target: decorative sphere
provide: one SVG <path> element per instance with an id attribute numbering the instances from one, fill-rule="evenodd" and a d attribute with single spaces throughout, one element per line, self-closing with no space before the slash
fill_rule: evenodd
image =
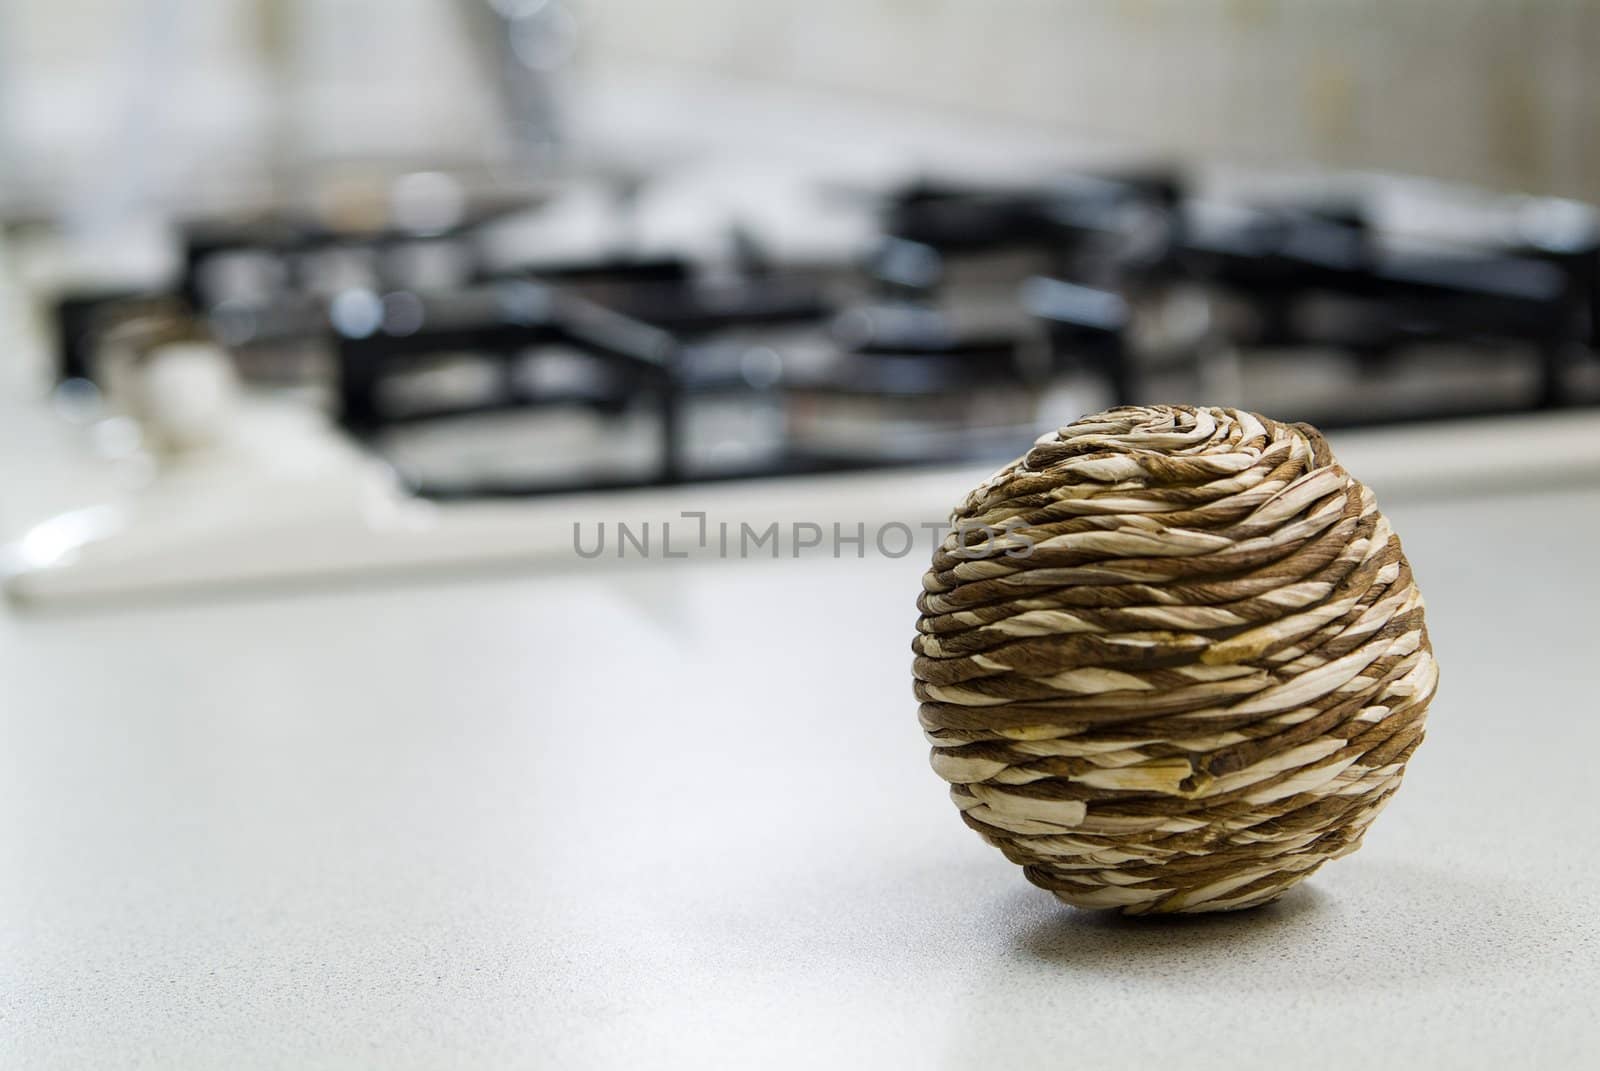
<path id="1" fill-rule="evenodd" d="M 1351 853 L 1396 788 L 1418 743 L 1437 680 L 1421 599 L 1400 544 L 1369 490 L 1340 466 L 1317 430 L 1223 407 L 1122 407 L 1084 418 L 1048 436 L 967 496 L 924 578 L 914 664 L 921 723 L 933 747 L 931 758 L 967 823 L 1041 886 L 1069 904 L 1135 913 L 1231 911 L 1267 903 L 1335 857 Z"/>

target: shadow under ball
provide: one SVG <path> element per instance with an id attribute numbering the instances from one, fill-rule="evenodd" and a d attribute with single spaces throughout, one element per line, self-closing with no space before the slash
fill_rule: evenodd
<path id="1" fill-rule="evenodd" d="M 1331 859 L 1350 853 L 1399 785 L 1438 682 L 1421 600 L 1400 544 L 1369 489 L 1343 470 L 1316 429 L 1221 407 L 1122 407 L 1083 418 L 1047 437 L 967 496 L 925 576 L 914 648 L 915 688 L 933 762 L 968 825 L 1065 903 L 1135 913 L 1230 911 L 1268 903 Z"/>

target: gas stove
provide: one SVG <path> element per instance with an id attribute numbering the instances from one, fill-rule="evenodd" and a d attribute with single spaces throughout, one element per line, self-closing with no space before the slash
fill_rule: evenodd
<path id="1" fill-rule="evenodd" d="M 1007 458 L 1078 413 L 1106 405 L 1178 400 L 1245 406 L 1331 428 L 1560 407 L 1600 402 L 1600 226 L 1592 209 L 1561 202 L 1475 196 L 1476 216 L 1394 208 L 1377 187 L 1336 197 L 1223 195 L 1171 168 L 1054 175 L 1026 185 L 961 184 L 930 179 L 871 192 L 871 225 L 836 259 L 798 262 L 775 254 L 758 231 L 734 223 L 707 241 L 651 249 L 630 238 L 626 222 L 576 241 L 508 243 L 500 228 L 513 217 L 559 227 L 565 198 L 462 205 L 446 219 L 415 218 L 364 229 L 332 227 L 286 216 L 225 225 L 199 220 L 184 226 L 180 275 L 165 292 L 67 293 L 57 304 L 62 382 L 107 390 L 142 349 L 129 323 L 165 323 L 146 342 L 206 336 L 226 347 L 245 382 L 310 398 L 421 496 L 442 499 L 531 495 Z"/>

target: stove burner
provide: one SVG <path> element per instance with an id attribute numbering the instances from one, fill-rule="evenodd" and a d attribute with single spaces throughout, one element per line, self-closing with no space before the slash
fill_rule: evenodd
<path id="1" fill-rule="evenodd" d="M 1591 212 L 1557 214 L 1515 239 L 1420 243 L 1384 231 L 1359 198 L 1231 205 L 1189 197 L 1177 172 L 1158 170 L 1074 176 L 1014 189 L 919 182 L 885 198 L 881 241 L 863 263 L 800 267 L 780 263 L 747 231 L 732 234 L 733 263 L 714 270 L 686 256 L 598 249 L 589 257 L 527 262 L 515 272 L 485 270 L 478 236 L 515 205 L 483 205 L 437 230 L 338 231 L 278 216 L 230 227 L 192 226 L 175 296 L 236 352 L 246 377 L 292 382 L 320 368 L 343 426 L 408 467 L 419 491 L 443 497 L 669 483 L 1007 455 L 1076 413 L 1046 401 L 1059 383 L 1086 383 L 1109 403 L 1138 404 L 1166 394 L 1241 405 L 1307 369 L 1344 380 L 1345 400 L 1324 389 L 1289 388 L 1262 408 L 1329 426 L 1600 401 L 1591 348 L 1600 336 L 1600 231 Z M 150 305 L 151 294 L 71 294 L 58 305 L 63 378 L 98 377 L 95 355 L 113 324 Z M 445 452 L 491 425 L 508 431 L 501 445 L 479 444 L 436 472 L 417 459 L 416 443 Z M 1482 385 L 1430 400 L 1429 384 L 1471 384 Z M 518 475 L 519 457 L 539 471 Z M 560 427 L 560 442 L 537 433 Z"/>

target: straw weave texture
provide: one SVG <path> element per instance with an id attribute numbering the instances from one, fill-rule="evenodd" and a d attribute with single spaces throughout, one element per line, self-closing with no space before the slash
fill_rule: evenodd
<path id="1" fill-rule="evenodd" d="M 1438 677 L 1412 572 L 1371 491 L 1342 469 L 1317 431 L 1229 408 L 1123 407 L 1087 417 L 1048 436 L 965 498 L 923 581 L 914 666 L 921 723 L 933 747 L 932 762 L 969 825 L 1063 902 L 1136 914 L 1241 909 L 1268 902 L 1333 858 L 1350 853 L 1396 788 L 1418 742 Z"/>

